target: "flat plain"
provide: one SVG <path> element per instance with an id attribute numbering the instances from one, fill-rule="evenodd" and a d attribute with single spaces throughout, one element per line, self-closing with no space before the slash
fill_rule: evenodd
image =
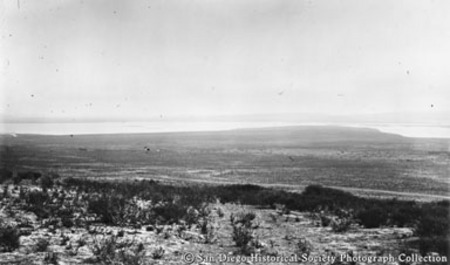
<path id="1" fill-rule="evenodd" d="M 16 137 L 5 135 L 0 137 L 2 163 L 12 164 L 22 170 L 52 171 L 64 176 L 97 178 L 136 179 L 151 179 L 177 183 L 189 182 L 216 183 L 248 183 L 301 191 L 307 185 L 315 184 L 347 190 L 357 195 L 387 197 L 405 197 L 425 200 L 449 198 L 450 170 L 450 139 L 438 139 L 408 138 L 371 129 L 324 126 L 291 127 L 235 130 L 216 132 L 90 135 L 63 135 L 59 136 L 29 135 L 20 135 Z"/>

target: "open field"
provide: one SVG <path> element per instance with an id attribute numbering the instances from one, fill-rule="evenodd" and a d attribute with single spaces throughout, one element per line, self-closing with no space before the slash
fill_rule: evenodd
<path id="1" fill-rule="evenodd" d="M 450 139 L 418 139 L 383 133 L 370 129 L 316 126 L 237 130 L 217 132 L 175 133 L 56 136 L 22 135 L 16 137 L 5 135 L 1 136 L 1 163 L 13 165 L 23 170 L 54 171 L 63 176 L 68 176 L 96 178 L 155 179 L 173 182 L 188 181 L 210 183 L 252 183 L 289 189 L 301 190 L 308 185 L 315 184 L 346 189 L 356 194 L 362 195 L 432 199 L 448 198 L 450 183 Z"/>

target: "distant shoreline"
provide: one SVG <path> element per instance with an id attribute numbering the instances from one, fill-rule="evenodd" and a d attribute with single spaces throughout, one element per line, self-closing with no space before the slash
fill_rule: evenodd
<path id="1" fill-rule="evenodd" d="M 0 123 L 0 134 L 7 135 L 32 134 L 39 135 L 92 135 L 115 134 L 167 133 L 211 132 L 230 131 L 230 130 L 247 129 L 280 128 L 288 127 L 305 126 L 330 126 L 374 129 L 384 133 L 395 134 L 406 137 L 417 138 L 446 138 L 450 139 L 450 126 L 429 124 L 424 124 L 362 123 L 323 123 L 305 122 L 301 123 L 289 122 L 227 122 L 223 121 L 215 122 L 172 122 L 163 121 L 159 122 L 103 122 L 71 123 Z"/>

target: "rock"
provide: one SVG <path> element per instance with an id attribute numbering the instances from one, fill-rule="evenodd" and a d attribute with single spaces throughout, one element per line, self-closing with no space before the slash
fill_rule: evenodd
<path id="1" fill-rule="evenodd" d="M 77 256 L 84 258 L 88 258 L 92 256 L 93 255 L 91 250 L 90 249 L 86 244 L 85 246 L 79 247 L 77 252 Z"/>
<path id="2" fill-rule="evenodd" d="M 395 230 L 393 234 L 397 237 L 400 238 L 408 238 L 412 236 L 413 236 L 414 233 L 413 233 L 412 229 L 406 228 L 400 228 Z"/>
<path id="3" fill-rule="evenodd" d="M 287 217 L 286 218 L 286 221 L 291 221 L 300 220 L 299 217 L 299 216 L 291 214 L 287 214 L 283 216 Z"/>
<path id="4" fill-rule="evenodd" d="M 190 231 L 183 231 L 181 235 L 181 239 L 182 238 L 189 241 L 194 240 L 199 241 L 204 239 L 204 237 L 200 234 L 196 232 Z"/>
<path id="5" fill-rule="evenodd" d="M 27 227 L 23 227 L 19 229 L 21 237 L 22 236 L 27 236 L 31 235 L 34 230 L 36 229 L 28 227 Z"/>
<path id="6" fill-rule="evenodd" d="M 0 263 L 1 265 L 6 264 L 32 264 L 32 263 L 29 257 L 24 255 L 13 253 L 0 253 Z"/>

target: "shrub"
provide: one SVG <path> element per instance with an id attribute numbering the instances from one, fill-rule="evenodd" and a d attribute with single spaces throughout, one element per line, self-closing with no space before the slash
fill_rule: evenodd
<path id="1" fill-rule="evenodd" d="M 3 198 L 7 198 L 8 196 L 8 191 L 9 185 L 7 184 L 8 185 L 4 185 L 3 190 L 3 195 L 2 193 Z"/>
<path id="2" fill-rule="evenodd" d="M 54 184 L 54 183 L 53 179 L 49 176 L 47 175 L 45 175 L 39 178 L 40 185 L 42 189 L 42 190 L 46 190 L 52 188 Z"/>
<path id="3" fill-rule="evenodd" d="M 110 225 L 119 225 L 123 220 L 123 210 L 125 206 L 126 202 L 124 198 L 120 196 L 116 195 L 102 195 L 101 197 L 92 199 L 88 203 L 88 211 L 89 211 L 97 215 L 102 223 Z"/>
<path id="4" fill-rule="evenodd" d="M 449 243 L 449 239 L 444 236 L 433 236 L 429 237 L 423 236 L 419 238 L 418 246 L 419 244 L 419 250 L 422 256 L 424 256 L 431 252 L 436 252 L 440 254 L 440 255 L 444 255 L 448 257 L 450 253 L 449 249 L 450 245 Z"/>
<path id="5" fill-rule="evenodd" d="M 254 231 L 257 226 L 254 222 L 256 215 L 251 212 L 242 212 L 235 215 L 233 213 L 230 217 L 231 224 L 233 229 L 232 232 L 232 238 L 236 245 L 240 250 L 241 254 L 250 254 L 254 251 L 254 247 L 251 243 L 254 238 Z"/>
<path id="6" fill-rule="evenodd" d="M 357 214 L 357 218 L 364 227 L 369 228 L 374 228 L 382 226 L 387 224 L 388 216 L 386 212 L 386 210 L 384 210 L 379 207 L 375 206 L 366 210 L 362 210 Z"/>
<path id="7" fill-rule="evenodd" d="M 57 253 L 50 251 L 45 254 L 44 259 L 45 264 L 50 264 L 55 265 L 59 264 L 58 260 L 58 256 Z"/>
<path id="8" fill-rule="evenodd" d="M 217 210 L 217 213 L 220 218 L 223 218 L 225 214 L 222 208 L 219 207 Z"/>
<path id="9" fill-rule="evenodd" d="M 13 176 L 13 172 L 7 169 L 3 168 L 4 169 L 0 169 L 0 184 L 7 180 L 12 178 Z"/>
<path id="10" fill-rule="evenodd" d="M 187 215 L 189 207 L 189 205 L 185 205 L 181 202 L 169 202 L 167 203 L 161 203 L 153 209 L 153 211 L 155 215 L 161 222 L 169 224 L 177 223 Z M 195 222 L 192 220 L 190 220 L 190 222 Z"/>
<path id="11" fill-rule="evenodd" d="M 430 252 L 437 252 L 440 254 L 449 256 L 450 226 L 448 220 L 448 216 L 450 216 L 450 209 L 448 206 L 448 201 L 443 201 L 441 202 L 435 202 L 422 205 L 421 210 L 421 214 L 417 224 L 415 232 L 418 237 L 419 235 L 419 249 L 422 255 Z"/>
<path id="12" fill-rule="evenodd" d="M 13 177 L 12 180 L 14 185 L 19 185 L 21 183 L 22 179 L 19 175 L 17 175 Z"/>
<path id="13" fill-rule="evenodd" d="M 67 228 L 72 228 L 70 227 L 74 226 L 74 223 L 72 219 L 72 218 L 64 216 L 64 217 L 61 218 L 61 222 L 63 226 Z"/>
<path id="14" fill-rule="evenodd" d="M 29 172 L 19 172 L 17 175 L 20 180 L 24 180 L 24 179 L 33 181 L 34 182 L 42 176 L 43 175 L 39 172 L 27 171 Z"/>
<path id="15" fill-rule="evenodd" d="M 448 217 L 432 215 L 425 215 L 420 218 L 420 221 L 417 226 L 416 231 L 417 235 L 429 237 L 430 236 L 438 236 L 445 235 L 449 234 L 449 228 Z"/>
<path id="16" fill-rule="evenodd" d="M 185 220 L 188 225 L 196 224 L 199 218 L 200 214 L 198 210 L 191 206 L 186 211 Z"/>
<path id="17" fill-rule="evenodd" d="M 78 248 L 85 246 L 86 244 L 87 243 L 85 238 L 81 237 L 76 241 Z"/>
<path id="18" fill-rule="evenodd" d="M 111 236 L 112 237 L 103 238 L 100 242 L 96 242 L 91 249 L 95 257 L 95 262 L 106 265 L 114 265 L 118 264 L 137 265 L 144 264 L 144 252 L 142 246 L 133 247 L 133 242 L 127 241 L 118 242 L 117 237 Z"/>
<path id="19" fill-rule="evenodd" d="M 65 246 L 67 243 L 68 242 L 70 241 L 70 238 L 62 233 L 61 236 L 61 240 L 60 244 L 61 246 Z"/>
<path id="20" fill-rule="evenodd" d="M 450 248 L 449 240 L 450 240 L 448 228 L 449 226 L 447 218 L 436 216 L 423 216 L 420 221 L 417 227 L 416 232 L 419 237 L 419 249 L 421 254 L 424 255 L 430 252 L 437 252 L 442 255 L 446 255 L 449 256 L 449 246 Z"/>
<path id="21" fill-rule="evenodd" d="M 113 264 L 108 262 L 113 260 L 116 258 L 116 254 L 117 244 L 116 237 L 113 236 L 108 238 L 104 238 L 101 242 L 97 242 L 93 245 L 92 250 L 92 251 L 94 255 L 97 259 L 100 262 L 104 264 Z"/>
<path id="22" fill-rule="evenodd" d="M 296 246 L 297 247 L 297 251 L 299 255 L 300 256 L 305 253 L 308 255 L 310 254 L 313 249 L 313 246 L 311 242 L 306 238 L 300 238 Z"/>
<path id="23" fill-rule="evenodd" d="M 332 219 L 331 224 L 332 231 L 338 233 L 346 232 L 350 229 L 352 224 L 353 224 L 353 220 L 351 218 L 343 217 L 344 218 L 340 218 Z"/>
<path id="24" fill-rule="evenodd" d="M 47 249 L 49 245 L 49 243 L 48 239 L 42 238 L 40 238 L 36 243 L 35 248 L 36 246 L 36 252 L 45 252 Z"/>
<path id="25" fill-rule="evenodd" d="M 236 246 L 241 247 L 245 247 L 253 238 L 253 231 L 250 226 L 236 222 L 232 219 L 231 222 L 232 222 L 233 230 L 232 238 L 236 245 Z"/>
<path id="26" fill-rule="evenodd" d="M 216 229 L 209 218 L 207 217 L 203 217 L 200 226 L 200 230 L 203 235 L 204 235 L 205 241 L 203 241 L 207 244 L 210 244 L 216 242 L 217 240 Z"/>
<path id="27" fill-rule="evenodd" d="M 43 218 L 48 218 L 49 214 L 49 210 L 46 206 L 49 200 L 49 196 L 46 192 L 38 191 L 31 191 L 26 194 L 25 198 L 26 204 L 27 202 L 26 210 L 30 211 L 36 214 L 38 217 Z"/>
<path id="28" fill-rule="evenodd" d="M 390 211 L 392 212 L 391 219 L 391 224 L 400 227 L 411 226 L 415 226 L 419 220 L 418 219 L 418 218 L 421 214 L 419 207 L 415 204 L 411 203 L 407 203 L 409 204 L 394 206 L 394 208 Z"/>
<path id="29" fill-rule="evenodd" d="M 2 226 L 4 225 L 0 226 L 0 251 L 5 252 L 10 252 L 18 248 L 20 244 L 19 241 L 20 237 L 20 233 L 16 227 L 8 226 Z"/>
<path id="30" fill-rule="evenodd" d="M 155 249 L 152 253 L 152 258 L 155 259 L 161 259 L 163 256 L 165 252 L 164 248 L 160 246 L 159 248 Z"/>
<path id="31" fill-rule="evenodd" d="M 328 216 L 324 214 L 320 214 L 319 216 L 320 220 L 321 223 L 320 223 L 322 227 L 327 227 L 331 224 L 332 220 L 333 219 Z"/>

